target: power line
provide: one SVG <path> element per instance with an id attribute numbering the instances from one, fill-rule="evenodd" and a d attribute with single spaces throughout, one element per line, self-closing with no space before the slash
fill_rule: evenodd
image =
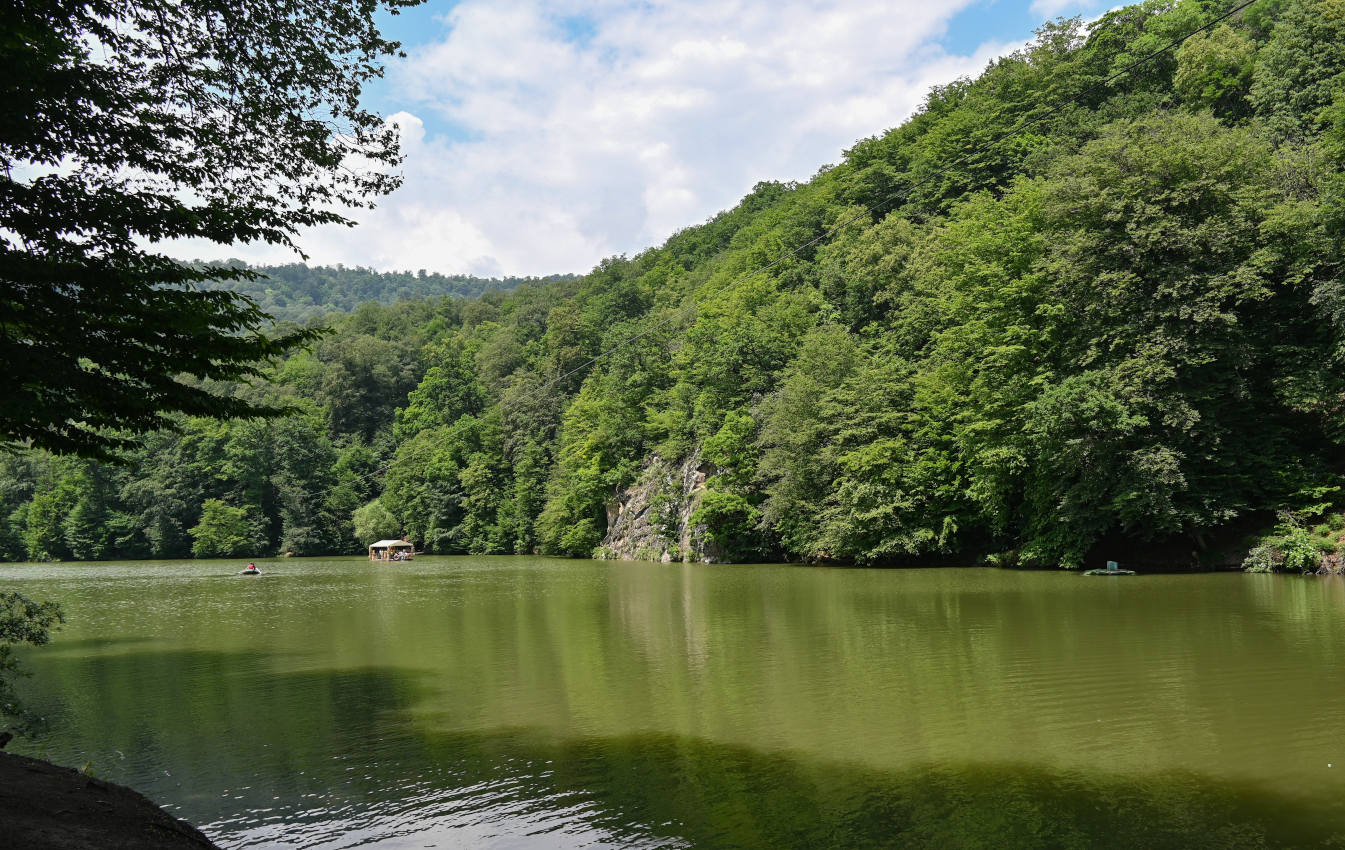
<path id="1" fill-rule="evenodd" d="M 873 215 L 978 155 L 988 151 L 1050 117 L 1060 114 L 1067 107 L 1080 105 L 1080 101 L 1182 44 L 1191 38 L 1234 16 L 1260 0 L 1245 0 L 1223 14 L 1188 32 L 1034 117 L 1028 118 L 998 137 L 973 148 L 957 159 L 912 184 L 885 197 L 874 204 L 841 221 L 828 230 L 782 254 L 773 261 L 743 274 L 676 310 L 671 315 L 636 333 L 588 359 L 578 366 L 516 398 L 499 402 L 499 408 L 517 406 L 575 375 L 585 371 L 623 348 L 673 324 L 683 311 L 691 313 L 744 282 L 769 271 L 804 251 L 829 239 L 844 228 Z M 371 472 L 375 475 L 388 472 L 392 466 L 391 462 Z M 335 486 L 311 494 L 315 497 L 329 494 Z"/>

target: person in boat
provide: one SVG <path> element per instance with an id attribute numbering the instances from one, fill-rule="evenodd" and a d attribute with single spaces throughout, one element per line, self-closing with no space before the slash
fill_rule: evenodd
<path id="1" fill-rule="evenodd" d="M 247 566 L 242 572 L 245 574 L 260 574 L 260 570 L 256 567 L 255 563 L 250 562 Z"/>

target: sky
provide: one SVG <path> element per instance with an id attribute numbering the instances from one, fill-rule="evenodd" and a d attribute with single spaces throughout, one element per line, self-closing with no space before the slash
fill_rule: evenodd
<path id="1" fill-rule="evenodd" d="M 551 0 L 430 0 L 397 16 L 383 15 L 383 32 L 403 42 L 406 57 L 389 63 L 385 77 L 367 91 L 365 103 L 402 130 L 404 185 L 372 211 L 356 211 L 357 228 L 330 227 L 303 231 L 298 240 L 310 263 L 491 276 L 585 273 L 605 257 L 635 254 L 736 204 L 759 180 L 805 181 L 859 140 L 899 125 L 920 105 L 931 86 L 978 74 L 991 59 L 1020 47 L 1043 21 L 1060 16 L 1094 16 L 1113 4 L 1091 0 L 638 0 Z M 258 263 L 297 261 L 295 254 L 268 246 L 207 246 L 179 245 L 183 257 L 232 256 Z"/>

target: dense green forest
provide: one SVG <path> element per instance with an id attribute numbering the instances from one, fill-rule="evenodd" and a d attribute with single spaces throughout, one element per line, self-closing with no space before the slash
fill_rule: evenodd
<path id="1" fill-rule="evenodd" d="M 179 431 L 152 435 L 120 465 L 28 453 L 0 457 L 0 549 L 8 559 L 216 556 L 360 552 L 370 538 L 403 534 L 436 552 L 601 554 L 615 511 L 636 484 L 646 488 L 650 556 L 828 560 L 879 565 L 934 558 L 1077 567 L 1104 541 L 1174 541 L 1198 549 L 1240 520 L 1281 517 L 1280 540 L 1321 522 L 1316 551 L 1331 554 L 1345 453 L 1345 279 L 1345 1 L 1264 0 L 1103 88 L 1094 85 L 1234 6 L 1226 1 L 1180 0 L 1124 7 L 1085 27 L 1078 19 L 1047 24 L 1030 47 L 994 62 L 977 78 L 939 86 L 906 124 L 856 145 L 805 184 L 762 183 L 735 207 L 634 257 L 608 259 L 583 278 L 522 282 L 512 292 L 367 305 L 331 320 L 333 332 L 310 350 L 275 364 L 273 384 L 215 389 L 293 405 L 298 412 L 280 421 L 181 419 Z M 1269 569 L 1289 563 L 1274 545 L 1262 554 Z M 1032 117 L 1040 120 L 998 144 L 988 145 Z"/>
<path id="2" fill-rule="evenodd" d="M 522 283 L 544 283 L 572 279 L 575 275 L 557 275 L 544 278 L 520 277 L 486 278 L 462 275 L 446 275 L 422 269 L 416 272 L 381 272 L 366 268 L 338 266 L 313 267 L 300 263 L 269 266 L 253 266 L 231 259 L 226 265 L 250 269 L 263 277 L 205 283 L 202 288 L 224 289 L 246 295 L 277 320 L 301 322 L 330 313 L 346 313 L 367 302 L 390 304 L 407 299 L 448 296 L 476 298 L 488 292 L 510 292 Z"/>

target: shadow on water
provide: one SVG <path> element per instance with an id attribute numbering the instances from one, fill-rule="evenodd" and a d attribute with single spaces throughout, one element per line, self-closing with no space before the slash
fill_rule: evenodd
<path id="1" fill-rule="evenodd" d="M 390 716 L 417 698 L 414 676 L 393 670 L 276 671 L 277 656 L 261 652 L 129 650 L 115 655 L 45 655 L 35 677 L 22 683 L 26 702 L 51 722 L 45 737 L 16 743 L 15 750 L 71 765 L 89 763 L 100 778 L 128 784 L 196 824 L 227 817 L 263 798 L 269 802 L 303 799 L 348 784 L 349 753 L 380 754 Z M 377 792 L 377 787 L 351 787 L 354 795 Z M 252 791 L 245 798 L 236 793 L 243 787 Z"/>
<path id="2" fill-rule="evenodd" d="M 749 848 L 889 847 L 1166 848 L 1345 847 L 1345 810 L 1195 773 L 1124 774 L 1054 770 L 1027 763 L 925 764 L 891 771 L 662 734 L 559 740 L 541 730 L 496 728 L 478 733 L 437 733 L 418 726 L 410 709 L 429 686 L 424 673 L 396 668 L 284 671 L 274 656 L 257 653 L 174 651 L 45 660 L 36 697 L 56 718 L 51 739 L 39 743 L 54 760 L 77 764 L 91 760 L 99 776 L 132 785 L 203 828 L 225 847 L 362 846 L 416 837 L 541 847 L 602 846 Z M 147 701 L 151 694 L 174 694 L 171 704 Z"/>
<path id="3" fill-rule="evenodd" d="M 55 651 L 76 653 L 86 651 L 111 650 L 118 650 L 128 647 L 135 647 L 156 643 L 156 638 L 144 636 L 95 637 L 87 637 L 76 639 L 66 639 L 58 634 L 50 649 Z"/>
<path id="4" fill-rule="evenodd" d="M 1345 826 L 1340 809 L 1329 811 L 1248 785 L 1220 782 L 1195 773 L 1176 772 L 1139 776 L 1054 771 L 1027 764 L 957 764 L 916 766 L 900 771 L 878 771 L 667 736 L 634 736 L 529 748 L 516 746 L 522 734 L 509 738 L 445 737 L 434 742 L 434 750 L 456 754 L 438 762 L 457 774 L 476 774 L 505 763 L 517 783 L 517 790 L 532 798 L 587 805 L 587 822 L 623 845 L 759 848 L 945 847 L 950 848 L 1229 848 L 1345 846 Z"/>
<path id="5" fill-rule="evenodd" d="M 460 569 L 299 573 L 277 582 L 144 576 L 63 586 L 73 621 L 51 646 L 24 655 L 23 695 L 53 721 L 49 738 L 12 745 L 132 786 L 196 824 L 227 848 L 452 846 L 481 848 L 662 847 L 754 848 L 875 847 L 1345 847 L 1345 768 L 1334 731 L 1344 723 L 1345 595 L 1335 585 L 1253 576 L 1147 578 L 1127 584 L 1069 576 L 967 571 L 861 574 L 816 570 L 651 568 L 510 561 Z"/>

